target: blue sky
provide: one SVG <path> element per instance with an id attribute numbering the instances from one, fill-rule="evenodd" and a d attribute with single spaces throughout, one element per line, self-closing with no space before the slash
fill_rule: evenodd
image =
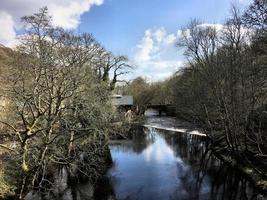
<path id="1" fill-rule="evenodd" d="M 191 19 L 198 18 L 202 23 L 215 24 L 221 24 L 229 14 L 229 10 L 232 4 L 237 4 L 242 7 L 245 7 L 249 1 L 215 0 L 107 0 L 100 6 L 94 7 L 88 12 L 82 15 L 81 19 L 81 23 L 78 30 L 81 32 L 90 32 L 107 48 L 116 54 L 126 54 L 137 67 L 136 71 L 129 76 L 133 77 L 141 75 L 145 76 L 152 81 L 166 78 L 180 67 L 184 59 L 182 55 L 182 51 L 175 47 L 173 42 L 167 45 L 162 44 L 163 42 L 158 43 L 154 41 L 155 48 L 159 48 L 156 52 L 151 53 L 151 58 L 145 60 L 137 58 L 138 53 L 141 49 L 136 46 L 143 45 L 142 40 L 145 36 L 146 30 L 151 30 L 152 34 L 160 30 L 165 33 L 165 37 L 171 34 L 176 34 L 178 30 L 184 27 Z M 153 57 L 153 53 L 157 54 L 158 57 Z"/>
<path id="2" fill-rule="evenodd" d="M 174 32 L 187 24 L 191 19 L 195 18 L 199 19 L 205 23 L 223 23 L 226 16 L 227 16 L 230 6 L 233 1 L 229 0 L 107 0 L 100 6 L 95 6 L 88 12 L 82 15 L 81 19 L 81 23 L 79 27 L 81 32 L 92 32 L 102 43 L 115 52 L 131 53 L 131 47 L 134 47 L 143 35 L 145 31 L 150 28 L 156 28 L 165 27 L 168 32 Z"/>
<path id="3" fill-rule="evenodd" d="M 232 4 L 236 4 L 241 8 L 245 8 L 252 0 L 0 0 L 0 27 L 7 27 L 0 34 L 0 43 L 11 47 L 14 43 L 14 39 L 20 31 L 21 26 L 19 20 L 21 16 L 35 12 L 42 6 L 48 6 L 50 12 L 53 17 L 55 24 L 67 29 L 71 29 L 80 33 L 85 32 L 89 32 L 109 50 L 118 55 L 120 54 L 127 55 L 132 63 L 136 66 L 136 70 L 127 78 L 132 78 L 138 76 L 145 76 L 151 81 L 164 79 L 170 75 L 183 65 L 184 58 L 181 51 L 175 47 L 175 43 L 178 37 L 178 33 L 181 28 L 185 27 L 190 20 L 196 18 L 205 24 L 222 24 L 229 15 L 229 11 Z M 26 9 L 24 5 L 28 5 Z"/>

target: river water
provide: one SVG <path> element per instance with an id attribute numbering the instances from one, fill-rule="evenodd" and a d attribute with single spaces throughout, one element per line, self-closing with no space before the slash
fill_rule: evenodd
<path id="1" fill-rule="evenodd" d="M 144 127 L 139 130 L 133 131 L 133 136 L 132 140 L 126 141 L 114 141 L 110 143 L 110 148 L 112 157 L 114 164 L 108 173 L 108 181 L 111 188 L 108 192 L 120 200 L 204 200 L 261 200 L 265 199 L 257 190 L 242 174 L 235 170 L 226 166 L 209 151 L 207 138 L 200 131 L 188 123 L 168 117 L 148 117 Z"/>

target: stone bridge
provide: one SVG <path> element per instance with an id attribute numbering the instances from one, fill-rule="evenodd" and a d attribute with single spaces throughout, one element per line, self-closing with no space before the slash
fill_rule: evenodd
<path id="1" fill-rule="evenodd" d="M 149 109 L 153 109 L 157 111 L 158 111 L 158 115 L 160 116 L 164 114 L 168 115 L 169 116 L 174 116 L 175 114 L 175 107 L 171 104 L 148 104 L 147 106 L 146 104 L 146 108 L 145 111 Z"/>

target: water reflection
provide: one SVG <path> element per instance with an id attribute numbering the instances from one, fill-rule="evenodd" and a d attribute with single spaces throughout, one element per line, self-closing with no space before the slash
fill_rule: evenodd
<path id="1" fill-rule="evenodd" d="M 145 200 L 150 199 L 157 200 L 166 199 L 189 200 L 241 200 L 264 199 L 254 187 L 238 172 L 226 166 L 212 155 L 205 137 L 202 137 L 194 135 L 174 133 L 167 131 L 158 130 L 154 128 L 146 128 L 141 132 L 134 133 L 133 138 L 131 142 L 117 142 L 110 144 L 111 153 L 115 164 L 109 173 L 111 186 L 117 199 L 134 199 Z"/>

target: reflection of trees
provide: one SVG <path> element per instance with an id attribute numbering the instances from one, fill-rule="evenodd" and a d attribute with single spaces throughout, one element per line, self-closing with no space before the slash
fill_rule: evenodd
<path id="1" fill-rule="evenodd" d="M 183 173 L 180 178 L 183 188 L 187 192 L 188 196 L 184 199 L 194 199 L 225 200 L 250 200 L 257 199 L 258 193 L 255 187 L 238 171 L 225 165 L 224 163 L 219 160 L 214 156 L 209 148 L 209 141 L 204 137 L 187 134 L 171 134 L 167 131 L 159 131 L 159 134 L 163 136 L 167 143 L 172 149 L 177 157 L 180 157 L 189 167 Z"/>
<path id="2" fill-rule="evenodd" d="M 208 145 L 208 142 L 205 137 L 201 137 L 196 135 L 186 134 L 180 133 L 182 134 L 172 134 L 171 135 L 169 131 L 158 131 L 165 139 L 167 143 L 172 149 L 178 158 L 178 155 L 183 160 L 189 164 L 193 164 L 198 163 L 198 165 L 201 161 L 201 156 L 203 156 L 204 155 Z"/>
<path id="3" fill-rule="evenodd" d="M 113 186 L 109 178 L 107 177 L 103 177 L 103 178 L 99 180 L 96 186 L 94 193 L 94 198 L 95 200 L 99 200 L 116 199 L 111 197 L 115 197 L 115 194 Z"/>
<path id="4" fill-rule="evenodd" d="M 134 130 L 132 135 L 133 145 L 133 151 L 137 153 L 140 153 L 150 145 L 154 143 L 155 139 L 153 134 L 151 134 L 151 130 L 150 130 L 146 128 L 142 127 L 138 129 L 136 129 Z"/>
<path id="5" fill-rule="evenodd" d="M 169 131 L 159 130 L 152 128 L 146 128 L 142 129 L 137 129 L 133 131 L 131 143 L 126 143 L 114 146 L 119 151 L 128 151 L 137 153 L 141 153 L 146 148 L 155 141 L 159 134 L 159 136 L 164 138 L 167 144 L 173 151 L 176 157 L 181 159 L 183 161 L 177 163 L 178 172 L 180 184 L 177 184 L 177 190 L 174 194 L 170 194 L 170 199 L 195 200 L 249 200 L 258 199 L 258 195 L 257 191 L 241 173 L 227 166 L 213 155 L 210 149 L 210 143 L 207 138 L 188 134 L 173 134 Z"/>
<path id="6" fill-rule="evenodd" d="M 211 181 L 210 195 L 210 199 L 218 199 L 221 195 L 224 199 L 231 200 L 245 200 L 249 200 L 258 199 L 259 194 L 257 190 L 241 173 L 222 164 L 221 163 L 220 169 L 213 172 L 214 173 L 213 178 Z"/>
<path id="7" fill-rule="evenodd" d="M 155 139 L 153 134 L 151 134 L 151 130 L 148 129 L 143 127 L 136 127 L 136 128 L 132 130 L 130 140 L 126 140 L 118 141 L 118 142 L 114 144 L 110 144 L 112 151 L 125 152 L 134 152 L 139 154 L 150 145 L 154 143 Z"/>

